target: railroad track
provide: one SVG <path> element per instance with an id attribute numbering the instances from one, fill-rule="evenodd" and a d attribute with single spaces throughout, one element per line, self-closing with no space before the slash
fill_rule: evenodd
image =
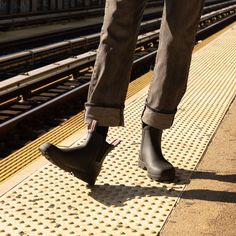
<path id="1" fill-rule="evenodd" d="M 100 33 L 96 33 L 85 36 L 72 39 L 57 43 L 52 44 L 45 46 L 8 55 L 0 57 L 0 76 L 1 80 L 8 78 L 20 73 L 40 67 L 58 60 L 66 58 L 70 56 L 74 56 L 78 54 L 83 53 L 89 50 L 93 50 L 97 48 L 99 43 Z M 161 18 L 153 20 L 149 20 L 141 23 L 140 33 L 148 32 L 156 29 L 160 27 Z"/>
<path id="2" fill-rule="evenodd" d="M 0 131 L 1 135 L 0 142 L 0 148 L 1 158 L 5 157 L 12 151 L 12 147 L 18 148 L 40 133 L 34 126 L 39 124 L 42 120 L 43 114 L 48 114 L 50 110 L 56 111 L 56 107 L 61 106 L 68 107 L 64 104 L 73 101 L 76 107 L 76 113 L 80 108 L 82 111 L 84 101 L 85 101 L 94 62 L 96 55 L 96 51 L 92 51 L 54 63 L 38 69 L 31 71 L 26 74 L 17 76 L 7 80 L 0 82 Z M 145 73 L 150 67 L 150 65 L 154 63 L 158 42 L 159 30 L 146 34 L 140 35 L 138 40 L 132 74 L 133 79 L 141 73 Z M 235 15 L 235 7 L 226 12 L 222 9 L 219 13 L 225 15 L 218 18 L 216 12 L 207 14 L 203 16 L 198 30 L 198 34 L 206 34 L 207 31 L 211 31 L 209 20 L 214 16 L 212 27 L 216 28 L 216 20 L 219 28 L 221 24 L 225 24 L 225 20 L 230 16 Z M 46 118 L 51 122 L 56 119 L 54 118 Z M 9 132 L 13 134 L 9 141 Z M 18 134 L 23 132 L 24 138 Z M 20 130 L 16 136 L 16 130 Z M 51 126 L 47 122 L 46 126 Z M 43 127 L 40 123 L 39 127 Z M 29 128 L 32 124 L 33 128 Z M 40 119 L 37 119 L 39 115 Z"/>
<path id="3" fill-rule="evenodd" d="M 27 50 L 21 52 L 0 57 L 0 76 L 1 80 L 11 77 L 17 74 L 22 73 L 40 67 L 58 60 L 61 60 L 70 56 L 76 55 L 80 53 L 97 48 L 99 41 L 100 33 L 93 34 L 64 41 L 33 49 Z M 235 17 L 236 0 L 232 0 L 227 2 L 219 3 L 207 6 L 204 9 L 204 15 L 202 16 L 200 24 L 201 32 L 199 32 L 199 38 L 203 38 L 207 37 L 209 33 L 208 26 L 210 26 L 213 30 L 212 23 L 217 22 L 217 18 L 223 18 L 228 21 Z M 150 32 L 149 31 L 157 29 L 160 27 L 161 18 L 157 18 L 159 19 L 149 20 L 141 23 L 140 33 Z"/>

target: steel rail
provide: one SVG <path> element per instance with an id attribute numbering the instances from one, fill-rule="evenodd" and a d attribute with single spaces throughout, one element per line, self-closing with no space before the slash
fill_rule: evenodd
<path id="1" fill-rule="evenodd" d="M 0 130 L 2 134 L 9 130 L 11 128 L 15 126 L 20 122 L 25 119 L 29 117 L 36 116 L 37 114 L 39 115 L 45 110 L 47 110 L 52 107 L 55 107 L 56 105 L 65 103 L 65 102 L 73 97 L 81 95 L 81 93 L 86 93 L 88 89 L 89 85 L 89 82 L 86 83 L 61 95 L 46 102 L 40 105 L 15 117 L 11 119 L 4 122 L 5 123 L 0 123 Z"/>
<path id="2" fill-rule="evenodd" d="M 222 2 L 222 1 L 218 3 L 209 5 L 204 7 L 203 13 L 206 14 L 219 9 L 227 7 L 227 6 L 235 4 L 236 2 L 235 0 L 229 0 L 231 1 Z"/>
<path id="3" fill-rule="evenodd" d="M 216 32 L 218 28 L 219 24 L 219 22 L 217 21 L 213 23 L 212 23 L 209 25 L 203 28 L 198 30 L 197 38 L 199 39 L 208 37 L 210 35 Z M 230 23 L 231 23 L 236 20 L 236 7 L 234 10 L 234 13 L 227 16 L 222 19 L 221 19 L 220 23 L 222 26 L 226 26 Z"/>
<path id="4" fill-rule="evenodd" d="M 216 16 L 217 16 L 224 13 L 228 12 L 232 10 L 235 10 L 236 8 L 236 1 L 235 4 L 224 8 L 222 9 L 211 12 L 202 16 L 201 17 L 200 22 L 204 22 L 204 21 Z"/>
<path id="5" fill-rule="evenodd" d="M 9 63 L 9 65 L 12 61 L 17 60 L 24 57 L 28 56 L 30 57 L 26 59 L 31 59 L 32 64 L 34 62 L 33 61 L 37 59 L 37 54 L 44 53 L 46 53 L 53 50 L 57 50 L 66 49 L 66 50 L 76 48 L 76 47 L 85 48 L 86 48 L 92 45 L 90 44 L 99 43 L 100 33 L 94 33 L 96 34 L 91 34 L 89 35 L 76 38 L 70 40 L 66 40 L 61 42 L 55 43 L 40 47 L 31 49 L 16 53 L 10 54 L 3 56 L 0 57 L 0 62 L 1 68 L 3 68 L 5 64 Z M 145 29 L 145 28 L 160 24 L 161 19 L 157 19 L 153 20 L 149 20 L 141 23 L 141 29 Z"/>
<path id="6" fill-rule="evenodd" d="M 40 82 L 49 78 L 56 75 L 61 74 L 65 72 L 70 71 L 82 65 L 85 65 L 86 63 L 94 61 L 96 56 L 96 51 L 91 51 L 86 53 L 60 61 L 29 72 L 27 74 L 19 75 L 9 79 L 0 82 L 0 97 L 7 94 L 17 90 L 17 91 L 21 91 L 21 89 L 36 83 Z"/>

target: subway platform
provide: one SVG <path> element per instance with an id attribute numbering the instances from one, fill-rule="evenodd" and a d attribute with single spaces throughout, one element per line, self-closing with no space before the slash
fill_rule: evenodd
<path id="1" fill-rule="evenodd" d="M 83 114 L 79 114 L 70 121 L 46 134 L 33 144 L 30 144 L 15 154 L 22 162 L 32 154 L 36 160 L 11 177 L 5 179 L 0 185 L 1 202 L 0 211 L 0 235 L 132 235 L 235 235 L 236 200 L 236 104 L 234 100 L 236 93 L 236 23 L 228 29 L 194 52 L 191 67 L 187 92 L 180 104 L 174 124 L 171 129 L 165 131 L 163 138 L 163 150 L 166 157 L 176 168 L 177 175 L 174 183 L 162 183 L 151 180 L 146 176 L 146 171 L 139 168 L 137 163 L 141 139 L 141 125 L 140 118 L 152 73 L 151 71 L 130 84 L 126 102 L 125 117 L 125 127 L 117 127 L 109 129 L 109 141 L 118 138 L 122 140 L 121 144 L 110 153 L 105 160 L 102 171 L 98 178 L 95 186 L 90 188 L 83 182 L 49 163 L 39 154 L 37 147 L 46 140 L 65 147 L 80 145 L 85 138 L 86 130 L 82 124 Z M 82 127 L 76 131 L 75 126 Z"/>

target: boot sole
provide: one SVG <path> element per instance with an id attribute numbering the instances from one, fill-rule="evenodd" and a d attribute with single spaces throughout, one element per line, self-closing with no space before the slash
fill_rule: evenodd
<path id="1" fill-rule="evenodd" d="M 44 157 L 53 164 L 67 172 L 69 172 L 74 176 L 87 183 L 91 186 L 94 186 L 96 179 L 100 172 L 102 167 L 102 164 L 105 158 L 111 150 L 112 151 L 120 142 L 120 140 L 116 140 L 111 143 L 102 157 L 101 162 L 96 162 L 91 164 L 87 171 L 83 171 L 65 166 L 62 162 L 58 161 L 56 161 L 50 157 L 47 153 L 47 146 L 41 145 L 39 149 L 39 150 Z"/>
<path id="2" fill-rule="evenodd" d="M 172 182 L 174 180 L 175 176 L 174 170 L 170 175 L 154 174 L 150 173 L 147 168 L 145 162 L 144 162 L 139 159 L 138 165 L 141 169 L 146 170 L 147 170 L 147 176 L 152 179 L 157 181 L 164 182 L 164 181 L 168 182 Z"/>

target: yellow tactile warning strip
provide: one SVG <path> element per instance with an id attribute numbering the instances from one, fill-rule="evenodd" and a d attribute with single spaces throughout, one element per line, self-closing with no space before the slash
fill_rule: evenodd
<path id="1" fill-rule="evenodd" d="M 0 161 L 0 183 L 8 178 L 40 156 L 38 148 L 41 144 L 47 141 L 57 144 L 61 142 L 66 138 L 78 131 L 85 126 L 83 119 L 83 114 L 82 112 L 67 121 L 60 126 L 57 127 L 52 130 L 24 147 L 18 150 L 4 159 Z M 139 91 L 149 84 L 150 80 L 150 76 L 151 75 L 147 74 L 132 82 L 129 86 L 127 97 L 128 98 L 132 96 Z"/>
<path id="2" fill-rule="evenodd" d="M 163 148 L 166 156 L 175 166 L 177 170 L 176 184 L 166 184 L 153 181 L 146 177 L 146 172 L 138 168 L 137 163 L 141 135 L 140 122 L 140 116 L 146 96 L 147 88 L 143 89 L 143 94 L 127 106 L 125 114 L 126 128 L 112 128 L 109 133 L 109 139 L 119 138 L 123 141 L 117 148 L 110 153 L 106 159 L 101 173 L 94 187 L 90 189 L 82 182 L 69 174 L 50 164 L 45 166 L 7 193 L 1 197 L 0 235 L 111 235 L 157 235 L 181 194 L 190 175 L 191 171 L 195 169 L 215 131 L 236 94 L 236 55 L 235 46 L 236 28 L 234 27 L 194 55 L 190 76 L 188 90 L 179 107 L 175 122 L 172 128 L 164 133 Z M 79 140 L 75 145 L 84 141 Z"/>

